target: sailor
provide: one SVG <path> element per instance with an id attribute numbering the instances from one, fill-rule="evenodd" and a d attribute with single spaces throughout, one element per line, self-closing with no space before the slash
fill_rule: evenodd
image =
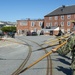
<path id="1" fill-rule="evenodd" d="M 56 52 L 62 55 L 67 55 L 70 51 L 72 54 L 72 62 L 71 63 L 72 75 L 75 75 L 75 24 L 72 30 L 72 34 L 67 41 L 67 43 L 63 46 L 57 50 L 56 49 L 52 49 L 53 52 Z"/>

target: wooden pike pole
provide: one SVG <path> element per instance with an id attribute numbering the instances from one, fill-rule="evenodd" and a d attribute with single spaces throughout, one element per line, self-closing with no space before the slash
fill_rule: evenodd
<path id="1" fill-rule="evenodd" d="M 32 67 L 32 66 L 36 64 L 49 55 L 53 53 L 52 49 L 51 51 L 46 54 L 31 64 L 20 72 L 21 73 Z M 61 47 L 67 43 L 67 41 L 64 42 L 56 47 L 55 50 L 57 50 Z"/>

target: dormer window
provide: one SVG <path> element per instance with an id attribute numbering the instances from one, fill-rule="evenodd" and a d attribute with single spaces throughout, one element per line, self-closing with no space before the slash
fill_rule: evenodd
<path id="1" fill-rule="evenodd" d="M 63 8 L 61 10 L 63 13 Z"/>

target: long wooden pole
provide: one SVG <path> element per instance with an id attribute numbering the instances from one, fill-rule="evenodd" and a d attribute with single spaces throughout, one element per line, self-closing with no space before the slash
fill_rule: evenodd
<path id="1" fill-rule="evenodd" d="M 49 55 L 53 53 L 52 49 L 51 51 L 46 54 L 31 64 L 20 72 L 21 73 L 32 67 L 32 66 L 36 64 L 43 59 Z M 64 42 L 56 47 L 55 49 L 57 50 L 61 47 L 67 43 L 67 41 Z"/>

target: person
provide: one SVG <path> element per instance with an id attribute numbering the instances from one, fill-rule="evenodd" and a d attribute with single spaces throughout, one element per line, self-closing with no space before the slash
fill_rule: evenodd
<path id="1" fill-rule="evenodd" d="M 59 44 L 63 43 L 62 42 L 60 38 L 65 34 L 60 30 L 62 29 L 60 29 L 57 35 L 55 35 L 58 40 L 59 40 Z"/>
<path id="2" fill-rule="evenodd" d="M 63 36 L 64 34 L 62 31 L 61 25 L 57 27 L 59 27 L 59 30 L 57 35 L 54 36 L 60 37 L 58 36 Z"/>
<path id="3" fill-rule="evenodd" d="M 70 51 L 72 55 L 71 67 L 72 71 L 72 75 L 75 75 L 75 30 L 73 30 L 72 34 L 68 39 L 66 44 L 61 47 L 57 50 L 56 49 L 52 49 L 52 52 L 55 53 L 56 52 L 60 54 L 61 55 L 67 55 Z"/>
<path id="4" fill-rule="evenodd" d="M 60 29 L 59 32 L 56 36 L 60 36 L 64 35 L 64 34 Z"/>
<path id="5" fill-rule="evenodd" d="M 13 37 L 11 38 L 15 38 L 15 33 L 13 31 L 11 36 Z"/>

